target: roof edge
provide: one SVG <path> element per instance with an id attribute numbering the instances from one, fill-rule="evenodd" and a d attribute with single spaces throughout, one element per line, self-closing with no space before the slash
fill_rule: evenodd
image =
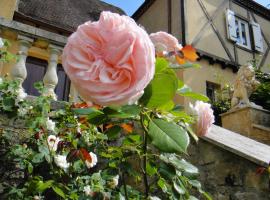
<path id="1" fill-rule="evenodd" d="M 138 20 L 139 17 L 142 16 L 143 13 L 157 0 L 145 0 L 145 1 L 135 12 L 131 17 L 135 20 Z"/>
<path id="2" fill-rule="evenodd" d="M 268 9 L 262 5 L 258 3 L 253 0 L 233 0 L 235 3 L 245 7 L 249 9 L 267 19 L 270 20 L 270 9 Z M 156 1 L 154 0 L 145 0 L 145 1 L 135 12 L 132 16 L 133 19 L 138 20 L 141 15 Z"/>

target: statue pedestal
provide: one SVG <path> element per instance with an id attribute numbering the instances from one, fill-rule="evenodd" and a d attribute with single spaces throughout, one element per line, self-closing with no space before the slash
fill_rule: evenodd
<path id="1" fill-rule="evenodd" d="M 270 111 L 266 110 L 257 107 L 249 106 L 245 106 L 247 107 L 237 108 L 229 111 L 225 113 L 221 114 L 222 124 L 223 127 L 230 130 L 238 133 L 245 136 L 263 143 L 268 144 L 270 145 Z"/>

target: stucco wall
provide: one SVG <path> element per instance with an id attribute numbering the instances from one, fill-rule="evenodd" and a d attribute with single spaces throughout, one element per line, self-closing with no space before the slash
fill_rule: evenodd
<path id="1" fill-rule="evenodd" d="M 168 31 L 168 13 L 167 0 L 157 0 L 159 1 L 155 1 L 147 11 L 145 11 L 143 15 L 138 19 L 137 23 L 142 25 L 143 26 L 144 26 L 148 33 L 151 33 L 159 31 Z"/>
<path id="2" fill-rule="evenodd" d="M 4 18 L 12 20 L 11 19 L 13 18 L 14 12 L 16 8 L 17 4 L 17 0 L 1 0 L 0 3 L 0 17 L 4 17 Z"/>
<path id="3" fill-rule="evenodd" d="M 192 88 L 193 91 L 198 92 L 204 94 L 206 94 L 206 81 L 207 81 L 219 84 L 222 86 L 229 83 L 233 83 L 235 79 L 237 73 L 233 73 L 231 68 L 228 68 L 222 69 L 220 64 L 214 63 L 216 64 L 210 65 L 208 61 L 204 59 L 201 60 L 196 63 L 201 64 L 201 68 L 197 68 L 187 69 L 183 71 L 183 78 L 185 83 Z M 186 106 L 187 104 L 190 100 L 191 99 L 185 98 L 185 102 Z"/>
<path id="4" fill-rule="evenodd" d="M 186 33 L 187 43 L 191 44 L 193 43 L 196 48 L 204 51 L 208 53 L 216 56 L 230 61 L 239 63 L 241 65 L 245 64 L 255 58 L 257 59 L 259 64 L 264 60 L 262 67 L 263 71 L 270 71 L 267 67 L 270 63 L 270 53 L 264 58 L 263 53 L 259 53 L 252 50 L 247 50 L 236 45 L 234 43 L 227 39 L 227 33 L 226 26 L 225 13 L 226 9 L 230 9 L 234 11 L 236 16 L 240 17 L 244 19 L 249 22 L 253 20 L 258 22 L 260 25 L 264 36 L 265 36 L 269 44 L 270 38 L 270 21 L 239 5 L 234 3 L 228 0 L 202 0 L 203 7 L 207 12 L 210 18 L 214 15 L 213 21 L 215 27 L 223 41 L 224 45 L 222 45 L 222 43 L 215 32 L 209 22 L 207 26 L 203 31 L 203 27 L 207 24 L 208 20 L 206 15 L 197 0 L 185 0 L 186 10 Z M 225 50 L 224 44 L 233 58 L 231 60 Z M 268 46 L 267 42 L 264 39 L 264 51 L 266 51 Z M 253 39 L 252 34 L 250 36 L 251 44 L 253 43 Z"/>

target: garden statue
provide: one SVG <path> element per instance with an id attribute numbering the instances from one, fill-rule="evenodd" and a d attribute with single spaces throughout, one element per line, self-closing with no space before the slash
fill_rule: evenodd
<path id="1" fill-rule="evenodd" d="M 235 83 L 234 84 L 234 91 L 233 96 L 231 102 L 231 109 L 250 105 L 255 106 L 255 104 L 249 101 L 249 98 L 251 94 L 257 87 L 260 83 L 260 82 L 255 79 L 255 72 L 252 66 L 253 65 L 248 64 L 244 66 L 241 66 L 238 72 Z"/>

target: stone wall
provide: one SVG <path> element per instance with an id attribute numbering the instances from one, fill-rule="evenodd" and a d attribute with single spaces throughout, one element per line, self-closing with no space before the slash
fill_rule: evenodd
<path id="1" fill-rule="evenodd" d="M 204 187 L 205 191 L 209 192 L 213 199 L 214 200 L 270 200 L 270 188 L 269 175 L 265 174 L 261 175 L 256 174 L 256 169 L 260 166 L 246 159 L 212 144 L 201 139 L 197 145 L 195 144 L 191 145 L 189 149 L 190 161 L 200 169 L 200 180 Z"/>

